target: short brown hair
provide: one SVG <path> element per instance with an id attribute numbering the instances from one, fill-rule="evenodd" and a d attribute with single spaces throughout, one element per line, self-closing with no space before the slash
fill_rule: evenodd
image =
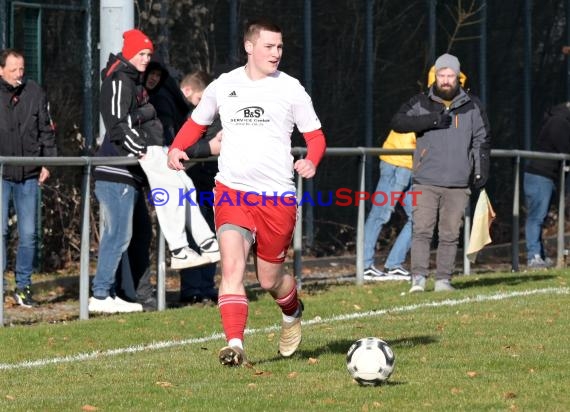
<path id="1" fill-rule="evenodd" d="M 17 58 L 24 58 L 23 54 L 17 50 L 12 48 L 5 48 L 0 54 L 0 67 L 5 67 L 7 59 L 9 56 L 13 56 Z"/>
<path id="2" fill-rule="evenodd" d="M 244 29 L 244 41 L 253 41 L 255 37 L 259 36 L 259 32 L 263 30 L 276 33 L 282 33 L 281 28 L 276 24 L 267 19 L 262 18 L 253 20 L 247 22 Z"/>
<path id="3" fill-rule="evenodd" d="M 211 76 L 207 73 L 200 70 L 195 71 L 188 74 L 182 79 L 180 83 L 180 87 L 189 87 L 195 91 L 203 91 L 206 87 L 212 80 Z"/>

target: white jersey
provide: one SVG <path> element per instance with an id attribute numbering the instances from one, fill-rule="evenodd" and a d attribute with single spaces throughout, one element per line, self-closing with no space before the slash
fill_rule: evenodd
<path id="1" fill-rule="evenodd" d="M 223 130 L 221 152 L 218 160 L 219 172 L 215 179 L 235 190 L 271 195 L 295 192 L 293 177 L 293 157 L 291 153 L 291 136 L 295 124 L 301 133 L 310 132 L 321 128 L 321 124 L 314 110 L 311 99 L 298 80 L 280 71 L 260 80 L 252 81 L 247 75 L 244 66 L 222 75 L 205 89 L 200 103 L 192 113 L 192 118 L 197 124 L 210 125 L 219 111 Z"/>

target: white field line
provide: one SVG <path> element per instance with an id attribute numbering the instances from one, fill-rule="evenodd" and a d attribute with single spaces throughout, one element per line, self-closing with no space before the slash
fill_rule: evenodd
<path id="1" fill-rule="evenodd" d="M 304 326 L 331 323 L 348 320 L 380 316 L 391 314 L 409 312 L 425 308 L 434 308 L 448 306 L 456 306 L 471 303 L 479 303 L 489 301 L 498 301 L 513 298 L 550 294 L 559 295 L 570 294 L 570 288 L 549 288 L 518 291 L 488 295 L 480 295 L 458 299 L 448 299 L 440 301 L 434 301 L 385 309 L 339 315 L 323 319 L 319 317 L 301 322 Z M 150 343 L 121 348 L 90 352 L 73 355 L 13 363 L 0 363 L 0 370 L 9 370 L 40 367 L 57 364 L 85 361 L 103 357 L 109 357 L 119 355 L 188 345 L 224 339 L 223 333 L 216 333 L 209 336 L 182 340 L 174 340 Z M 262 329 L 248 329 L 244 332 L 249 335 L 261 333 L 265 334 L 279 329 L 280 325 L 275 325 Z"/>

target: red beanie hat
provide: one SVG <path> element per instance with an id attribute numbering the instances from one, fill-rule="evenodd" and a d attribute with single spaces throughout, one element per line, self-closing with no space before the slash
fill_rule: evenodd
<path id="1" fill-rule="evenodd" d="M 126 60 L 130 60 L 142 50 L 148 49 L 152 52 L 154 51 L 152 42 L 144 33 L 137 29 L 134 29 L 123 32 L 123 36 L 124 41 L 123 44 L 122 53 Z"/>

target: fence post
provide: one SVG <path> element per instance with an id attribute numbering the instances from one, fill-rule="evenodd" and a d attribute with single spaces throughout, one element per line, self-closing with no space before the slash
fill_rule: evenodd
<path id="1" fill-rule="evenodd" d="M 89 318 L 88 308 L 89 290 L 89 265 L 90 221 L 90 193 L 91 171 L 91 161 L 87 158 L 87 163 L 84 168 L 84 173 L 82 189 L 82 208 L 81 231 L 80 269 L 79 302 L 80 312 L 79 316 L 80 320 L 85 320 Z"/>
<path id="2" fill-rule="evenodd" d="M 561 162 L 560 174 L 559 195 L 558 218 L 557 245 L 557 255 L 556 268 L 560 269 L 564 268 L 566 251 L 565 242 L 565 185 L 566 163 L 563 159 Z"/>
<path id="3" fill-rule="evenodd" d="M 364 242 L 364 231 L 365 209 L 366 202 L 362 201 L 358 205 L 357 229 L 356 246 L 356 285 L 363 285 L 363 280 L 364 264 L 363 260 Z M 365 182 L 366 164 L 366 153 L 361 154 L 361 160 L 359 170 L 359 189 L 364 194 L 366 181 Z"/>
<path id="4" fill-rule="evenodd" d="M 519 202 L 520 192 L 520 155 L 517 155 L 514 159 L 514 182 L 512 220 L 512 239 L 511 243 L 512 249 L 512 272 L 519 272 L 519 237 L 520 233 L 519 228 L 520 200 Z"/>
<path id="5" fill-rule="evenodd" d="M 463 255 L 464 275 L 470 275 L 470 262 L 467 256 L 467 252 L 470 240 L 471 226 L 472 223 L 471 218 L 471 199 L 468 200 L 464 213 L 464 226 Z"/>
<path id="6" fill-rule="evenodd" d="M 297 175 L 297 199 L 299 203 L 297 207 L 297 219 L 294 231 L 293 245 L 294 253 L 294 268 L 293 266 L 294 275 L 297 281 L 297 289 L 301 291 L 302 285 L 302 243 L 303 221 L 303 205 L 299 202 L 303 197 L 303 178 L 299 175 Z"/>
<path id="7" fill-rule="evenodd" d="M 164 236 L 161 229 L 157 223 L 158 232 L 157 247 L 157 310 L 161 311 L 165 310 L 166 306 L 166 277 L 165 254 L 165 245 Z"/>
<path id="8" fill-rule="evenodd" d="M 0 268 L 2 275 L 2 286 L 0 289 L 0 302 L 3 304 L 0 304 L 0 327 L 4 327 L 4 282 L 5 282 L 4 278 L 5 274 L 4 272 L 5 262 L 6 256 L 4 256 L 4 238 L 3 234 L 0 238 Z M 4 224 L 3 213 L 2 214 L 3 206 L 3 201 L 2 203 L 3 195 L 3 177 L 4 163 L 0 161 L 0 178 L 2 178 L 2 182 L 0 182 L 0 227 L 3 231 Z"/>

